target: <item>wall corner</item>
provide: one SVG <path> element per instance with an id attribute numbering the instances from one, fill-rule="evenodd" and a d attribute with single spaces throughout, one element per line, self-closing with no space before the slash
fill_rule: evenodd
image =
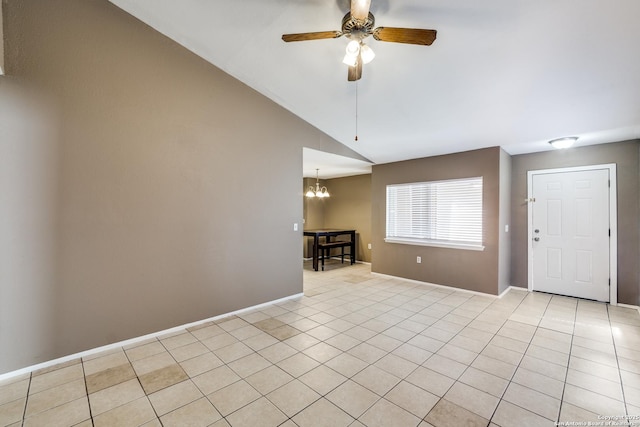
<path id="1" fill-rule="evenodd" d="M 4 41 L 3 20 L 2 5 L 2 1 L 0 1 L 0 76 L 5 74 L 4 73 L 5 68 L 4 63 Z"/>
<path id="2" fill-rule="evenodd" d="M 512 173 L 511 156 L 500 147 L 499 170 L 499 239 L 498 262 L 498 294 L 502 294 L 511 285 L 511 230 L 511 189 Z"/>

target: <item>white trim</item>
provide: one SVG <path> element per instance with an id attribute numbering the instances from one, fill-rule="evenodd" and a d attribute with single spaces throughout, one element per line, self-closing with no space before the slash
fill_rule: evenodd
<path id="1" fill-rule="evenodd" d="M 505 290 L 498 295 L 499 300 L 500 299 L 504 297 L 508 292 L 512 290 L 517 291 L 529 292 L 528 289 L 522 287 L 512 286 L 508 286 Z"/>
<path id="2" fill-rule="evenodd" d="M 475 295 L 484 296 L 490 297 L 498 299 L 502 298 L 508 291 L 512 289 L 517 290 L 521 290 L 526 291 L 526 289 L 518 287 L 510 286 L 504 291 L 500 295 L 496 295 L 482 292 L 459 288 L 451 286 L 435 284 L 430 282 L 426 282 L 408 278 L 380 273 L 372 272 L 372 275 L 394 279 L 398 279 L 410 282 L 415 284 L 429 286 L 433 286 L 439 288 L 447 289 L 461 292 L 470 293 Z"/>
<path id="3" fill-rule="evenodd" d="M 302 297 L 305 293 L 300 293 L 252 306 L 198 321 L 174 327 L 168 329 L 118 342 L 69 355 L 13 371 L 6 373 L 0 375 L 0 382 L 21 375 L 37 370 L 50 367 L 62 363 L 76 359 L 89 356 L 117 348 L 128 346 L 161 336 L 180 331 L 209 322 L 218 320 L 227 317 L 240 314 L 274 304 Z"/>
<path id="4" fill-rule="evenodd" d="M 637 310 L 639 313 L 640 315 L 640 307 L 635 305 L 624 304 L 622 303 L 618 303 L 617 306 L 619 307 L 633 309 Z"/>
<path id="5" fill-rule="evenodd" d="M 424 239 L 416 239 L 396 237 L 387 237 L 383 240 L 387 243 L 402 244 L 436 247 L 458 249 L 479 251 L 483 251 L 485 247 L 481 244 L 461 243 L 449 242 L 443 241 L 439 241 Z"/>
<path id="6" fill-rule="evenodd" d="M 534 175 L 607 169 L 608 169 L 610 182 L 609 191 L 609 222 L 611 234 L 609 241 L 610 246 L 609 255 L 610 287 L 610 294 L 608 303 L 613 306 L 617 305 L 617 201 L 617 176 L 615 163 L 592 165 L 574 167 L 548 169 L 542 170 L 527 171 L 527 192 L 528 196 L 526 202 L 528 207 L 533 196 L 532 179 Z M 527 216 L 528 230 L 528 290 L 533 292 L 533 252 L 532 209 L 527 208 Z"/>

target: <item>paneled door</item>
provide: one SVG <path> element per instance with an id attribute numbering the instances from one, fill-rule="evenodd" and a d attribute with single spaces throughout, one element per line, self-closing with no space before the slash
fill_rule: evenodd
<path id="1" fill-rule="evenodd" d="M 530 206 L 531 214 L 532 290 L 608 302 L 610 298 L 610 205 L 609 195 L 610 169 L 594 169 L 551 173 L 543 173 L 531 175 L 532 196 Z"/>

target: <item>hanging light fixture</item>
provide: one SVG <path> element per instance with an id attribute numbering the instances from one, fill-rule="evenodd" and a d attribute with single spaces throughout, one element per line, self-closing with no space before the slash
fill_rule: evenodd
<path id="1" fill-rule="evenodd" d="M 325 186 L 321 187 L 320 188 L 319 179 L 319 169 L 316 169 L 316 183 L 315 190 L 313 186 L 309 186 L 309 188 L 305 195 L 310 198 L 315 197 L 321 198 L 330 197 L 330 196 L 326 187 Z"/>

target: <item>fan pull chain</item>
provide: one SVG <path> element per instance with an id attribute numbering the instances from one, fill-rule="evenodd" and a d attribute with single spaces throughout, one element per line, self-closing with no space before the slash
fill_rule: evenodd
<path id="1" fill-rule="evenodd" d="M 356 80 L 355 99 L 355 141 L 358 141 L 358 83 Z"/>

